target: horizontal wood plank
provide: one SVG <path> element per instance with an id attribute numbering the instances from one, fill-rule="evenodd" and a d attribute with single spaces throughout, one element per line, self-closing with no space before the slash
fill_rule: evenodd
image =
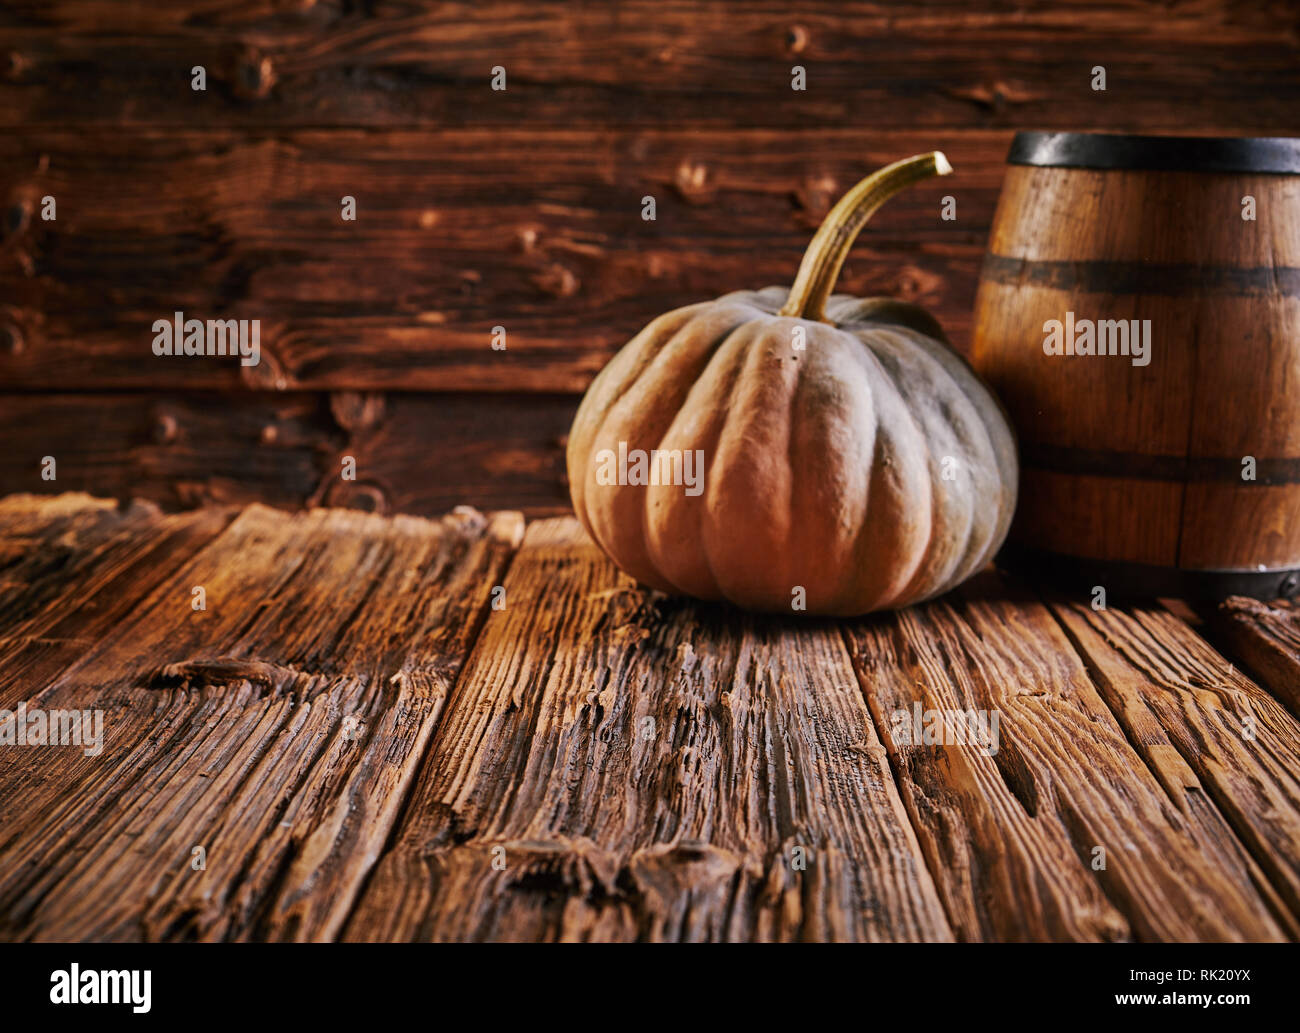
<path id="1" fill-rule="evenodd" d="M 1205 125 L 1236 130 L 1245 112 L 1258 125 L 1292 130 L 1300 89 L 1296 58 L 1299 30 L 1294 8 L 1284 2 L 1239 4 L 1224 0 L 1182 0 L 1155 5 L 1137 0 L 1062 0 L 1049 6 L 999 0 L 974 7 L 960 0 L 924 4 L 811 0 L 794 8 L 777 0 L 697 4 L 628 0 L 614 5 L 553 2 L 441 3 L 389 0 L 357 5 L 328 0 L 294 4 L 257 0 L 218 11 L 202 0 L 125 7 L 100 0 L 27 0 L 7 5 L 1 21 L 9 57 L 0 85 L 0 123 L 268 126 L 339 125 L 649 125 L 934 127 L 1185 128 L 1189 103 Z M 1099 63 L 1109 69 L 1106 93 L 1090 89 L 1091 69 Z M 207 91 L 191 89 L 191 68 L 207 68 Z M 795 65 L 806 68 L 806 89 L 790 88 Z M 507 71 L 506 90 L 490 88 L 497 66 Z"/>
<path id="2" fill-rule="evenodd" d="M 318 939 L 332 936 L 386 839 L 463 660 L 523 528 L 519 514 L 482 515 L 465 509 L 435 522 L 329 510 L 293 515 L 253 506 L 177 571 L 161 578 L 133 613 L 46 684 L 29 684 L 28 707 L 102 709 L 104 750 L 96 756 L 74 747 L 0 750 L 0 935 L 7 939 Z M 86 611 L 96 605 L 75 578 L 62 583 L 67 609 Z M 205 609 L 193 607 L 193 586 L 205 588 Z"/>
<path id="3" fill-rule="evenodd" d="M 146 498 L 169 510 L 260 501 L 290 509 L 320 502 L 368 511 L 436 516 L 462 503 L 487 508 L 515 507 L 535 516 L 569 509 L 564 472 L 564 443 L 578 400 L 576 396 L 471 394 L 378 396 L 345 392 L 333 394 L 248 392 L 240 394 L 0 394 L 0 438 L 8 445 L 0 455 L 0 493 L 81 491 L 124 500 Z M 43 478 L 47 457 L 54 459 L 54 479 Z"/>
<path id="4" fill-rule="evenodd" d="M 635 586 L 599 553 L 571 518 L 532 523 L 506 580 L 505 608 L 489 619 L 464 672 L 393 846 L 379 864 L 344 935 L 353 939 L 935 940 L 952 936 L 835 626 L 753 618 L 725 609 L 664 600 Z"/>
<path id="5" fill-rule="evenodd" d="M 199 388 L 582 391 L 611 354 L 657 314 L 731 291 L 791 283 L 811 233 L 840 194 L 876 166 L 942 146 L 958 171 L 940 184 L 922 184 L 886 205 L 859 240 L 839 285 L 846 293 L 895 295 L 930 307 L 959 346 L 965 344 L 984 241 L 1000 185 L 1008 133 L 727 132 L 479 130 L 371 133 L 348 131 L 257 134 L 187 130 L 125 132 L 115 129 L 92 136 L 48 129 L 0 137 L 0 196 L 10 207 L 0 262 L 0 385 L 22 390 Z M 259 319 L 261 355 L 256 366 L 228 357 L 154 355 L 154 323 L 179 311 L 188 319 Z M 356 198 L 356 221 L 342 220 L 341 198 Z M 941 198 L 956 198 L 956 220 L 941 219 Z M 57 220 L 42 219 L 42 197 L 55 198 Z M 645 197 L 656 199 L 654 221 L 642 219 Z M 495 327 L 505 329 L 504 350 L 493 348 Z"/>
<path id="6" fill-rule="evenodd" d="M 386 395 L 340 393 L 332 396 L 332 409 L 348 431 L 348 443 L 330 464 L 314 502 L 387 513 L 401 512 L 432 516 L 466 503 L 481 509 L 516 507 L 531 517 L 571 512 L 565 464 L 566 439 L 580 399 L 566 395 Z M 356 460 L 356 480 L 343 479 L 345 455 Z"/>
<path id="7" fill-rule="evenodd" d="M 7 446 L 0 454 L 0 491 L 46 493 L 77 491 L 120 499 L 146 498 L 168 509 L 259 501 L 292 508 L 303 504 L 317 491 L 330 459 L 348 440 L 332 417 L 327 396 L 303 394 L 94 394 L 0 395 L 0 438 Z"/>

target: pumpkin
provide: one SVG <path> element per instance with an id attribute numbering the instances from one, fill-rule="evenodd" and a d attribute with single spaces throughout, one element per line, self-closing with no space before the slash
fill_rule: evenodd
<path id="1" fill-rule="evenodd" d="M 1018 467 L 1014 437 L 1001 405 L 948 343 L 936 321 L 917 305 L 881 298 L 860 299 L 830 293 L 853 241 L 872 213 L 894 193 L 923 178 L 952 171 L 941 152 L 895 162 L 861 181 L 832 208 L 805 254 L 793 287 L 740 291 L 661 315 L 642 330 L 597 375 L 582 400 L 567 443 L 567 470 L 574 510 L 591 537 L 618 567 L 644 584 L 668 593 L 724 600 L 751 610 L 853 615 L 927 599 L 959 584 L 988 563 L 1005 538 L 1016 501 Z"/>

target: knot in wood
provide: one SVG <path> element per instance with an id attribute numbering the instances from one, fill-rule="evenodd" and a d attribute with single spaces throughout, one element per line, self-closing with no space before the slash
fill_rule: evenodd
<path id="1" fill-rule="evenodd" d="M 679 165 L 675 174 L 674 185 L 679 195 L 689 202 L 698 204 L 712 198 L 713 191 L 708 182 L 709 175 L 707 166 L 701 163 L 685 159 Z"/>
<path id="2" fill-rule="evenodd" d="M 178 433 L 178 427 L 175 418 L 169 414 L 163 413 L 156 418 L 154 426 L 154 440 L 160 444 L 169 444 L 175 441 Z"/>
<path id="3" fill-rule="evenodd" d="M 237 63 L 234 79 L 235 92 L 244 98 L 261 99 L 268 96 L 276 80 L 276 76 L 273 64 L 269 57 L 255 52 L 246 52 Z"/>
<path id="4" fill-rule="evenodd" d="M 28 227 L 31 208 L 27 200 L 17 200 L 7 209 L 5 217 L 5 233 L 9 236 L 17 235 Z"/>
<path id="5" fill-rule="evenodd" d="M 546 269 L 533 277 L 534 284 L 547 293 L 557 297 L 570 297 L 577 293 L 580 282 L 574 273 L 566 267 L 558 263 L 553 263 Z"/>
<path id="6" fill-rule="evenodd" d="M 12 323 L 0 324 L 0 351 L 12 355 L 18 355 L 25 349 L 24 337 L 20 328 Z"/>
<path id="7" fill-rule="evenodd" d="M 17 81 L 22 79 L 31 65 L 31 60 L 25 55 L 18 51 L 9 51 L 4 64 L 4 77 L 10 81 Z"/>

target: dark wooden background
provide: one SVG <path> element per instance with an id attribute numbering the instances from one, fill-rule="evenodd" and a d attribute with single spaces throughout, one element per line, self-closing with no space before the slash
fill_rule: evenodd
<path id="1" fill-rule="evenodd" d="M 926 149 L 945 149 L 957 174 L 892 201 L 859 242 L 841 283 L 853 293 L 890 293 L 928 305 L 964 349 L 980 261 L 1013 129 L 1040 128 L 1263 134 L 1300 131 L 1300 4 L 1230 0 L 880 3 L 802 2 L 441 3 L 325 0 L 153 0 L 34 0 L 0 5 L 0 490 L 141 495 L 173 507 L 258 498 L 287 507 L 318 501 L 390 511 L 438 512 L 461 502 L 540 513 L 567 509 L 562 443 L 581 391 L 615 348 L 658 312 L 738 288 L 790 282 L 809 234 L 836 195 L 876 165 Z M 263 364 L 243 371 L 232 359 L 155 358 L 150 324 L 178 309 L 195 318 L 260 318 Z M 958 198 L 957 222 L 937 218 L 941 193 Z M 57 222 L 41 221 L 40 197 L 57 198 Z M 490 350 L 493 326 L 507 327 L 508 351 Z M 793 64 L 806 66 L 807 91 L 789 88 Z M 357 482 L 339 478 L 343 455 L 357 458 Z M 190 89 L 192 66 L 206 66 L 207 92 Z M 57 458 L 58 481 L 41 481 L 41 458 Z M 357 221 L 340 220 L 342 196 L 357 198 Z M 657 198 L 657 221 L 641 221 L 641 198 Z M 507 91 L 489 88 L 493 66 L 507 69 Z M 1089 88 L 1096 64 L 1107 68 L 1107 91 Z"/>

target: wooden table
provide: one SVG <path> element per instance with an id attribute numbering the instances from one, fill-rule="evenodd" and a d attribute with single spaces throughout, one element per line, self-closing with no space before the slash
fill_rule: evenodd
<path id="1" fill-rule="evenodd" d="M 1109 940 L 1296 939 L 1300 931 L 1300 624 L 1288 606 L 1233 602 L 1206 625 L 1178 603 L 1095 609 L 989 572 L 957 594 L 911 610 L 850 621 L 763 618 L 643 592 L 605 560 L 568 517 L 525 524 L 519 514 L 459 510 L 437 521 L 336 510 L 205 509 L 175 514 L 65 494 L 0 499 L 0 708 L 103 710 L 104 751 L 52 745 L 0 747 L 0 935 L 7 939 L 990 939 Z M 981 710 L 1000 715 L 999 747 L 895 743 L 895 722 L 918 702 L 924 710 Z"/>

